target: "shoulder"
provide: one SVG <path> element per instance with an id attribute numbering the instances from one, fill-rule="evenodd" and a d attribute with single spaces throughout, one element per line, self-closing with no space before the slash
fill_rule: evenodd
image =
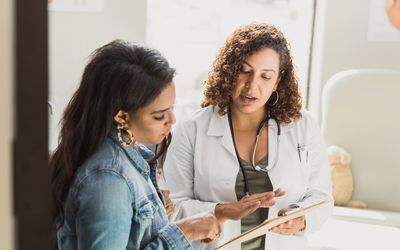
<path id="1" fill-rule="evenodd" d="M 291 134 L 296 134 L 301 137 L 305 139 L 303 140 L 309 141 L 320 140 L 322 137 L 320 127 L 317 121 L 312 114 L 308 111 L 304 109 L 300 111 L 302 116 L 299 120 L 295 121 L 288 125 L 290 127 L 285 129 L 289 130 Z M 284 130 L 283 127 L 282 130 Z"/>
<path id="2" fill-rule="evenodd" d="M 316 120 L 313 116 L 308 110 L 304 109 L 302 109 L 301 112 L 302 117 L 299 120 L 300 123 L 307 127 L 312 126 L 318 126 L 318 124 Z"/>
<path id="3" fill-rule="evenodd" d="M 311 126 L 311 127 L 318 126 L 318 124 L 314 117 L 313 116 L 308 110 L 304 109 L 300 110 L 301 116 L 302 117 L 297 120 L 293 121 L 292 122 L 288 124 L 282 125 L 282 127 L 286 127 L 288 129 L 297 128 L 295 127 L 307 128 Z"/>
<path id="4" fill-rule="evenodd" d="M 199 109 L 190 117 L 185 119 L 178 122 L 174 129 L 174 132 L 178 132 L 185 131 L 187 132 L 195 130 L 202 127 L 206 127 L 210 122 L 213 117 L 220 116 L 216 110 L 217 109 L 213 106 L 209 106 L 204 108 Z"/>
<path id="5" fill-rule="evenodd" d="M 209 121 L 213 116 L 218 116 L 217 108 L 214 106 L 207 106 L 209 107 L 202 108 L 198 110 L 189 118 L 181 122 L 181 123 L 185 124 L 198 123 Z"/>
<path id="6" fill-rule="evenodd" d="M 297 120 L 291 122 L 287 124 L 281 124 L 281 127 L 282 133 L 288 132 L 291 133 L 300 133 L 306 135 L 314 134 L 315 133 L 319 133 L 320 129 L 318 124 L 316 120 L 310 112 L 302 108 L 301 113 L 301 118 Z"/>
<path id="7" fill-rule="evenodd" d="M 86 161 L 80 166 L 79 166 L 74 179 L 74 186 L 78 188 L 80 187 L 82 183 L 91 180 L 113 179 L 125 182 L 132 188 L 127 179 L 127 172 L 133 168 L 128 168 L 124 158 L 126 158 L 123 153 L 121 148 L 112 140 L 109 138 L 107 138 L 97 151 Z"/>

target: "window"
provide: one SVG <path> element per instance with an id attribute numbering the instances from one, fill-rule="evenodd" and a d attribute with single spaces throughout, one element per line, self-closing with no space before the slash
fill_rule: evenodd
<path id="1" fill-rule="evenodd" d="M 147 9 L 146 43 L 150 46 L 159 49 L 163 54 L 177 70 L 175 81 L 177 89 L 176 114 L 178 119 L 194 109 L 199 108 L 202 98 L 202 83 L 206 78 L 217 52 L 227 38 L 237 26 L 253 22 L 263 22 L 276 25 L 285 35 L 291 44 L 294 61 L 297 68 L 303 99 L 306 100 L 306 93 L 308 78 L 309 59 L 311 43 L 312 22 L 314 9 L 314 0 L 299 1 L 289 0 L 205 0 L 201 1 L 193 0 L 147 0 Z"/>

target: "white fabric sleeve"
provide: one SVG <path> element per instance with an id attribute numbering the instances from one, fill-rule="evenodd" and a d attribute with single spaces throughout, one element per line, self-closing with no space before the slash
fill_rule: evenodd
<path id="1" fill-rule="evenodd" d="M 177 220 L 200 213 L 209 212 L 214 212 L 216 204 L 218 203 L 214 202 L 201 201 L 195 197 L 194 186 L 194 177 L 195 173 L 194 160 L 194 152 L 195 150 L 194 143 L 196 139 L 196 124 L 192 121 L 188 121 L 180 124 L 175 128 L 170 146 L 166 158 L 164 165 L 163 174 L 160 185 L 165 189 L 170 190 L 170 197 L 174 205 L 175 210 L 170 220 Z"/>

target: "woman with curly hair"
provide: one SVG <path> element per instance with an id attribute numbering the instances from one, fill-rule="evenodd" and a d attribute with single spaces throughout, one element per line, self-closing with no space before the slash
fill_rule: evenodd
<path id="1" fill-rule="evenodd" d="M 223 243 L 259 224 L 264 220 L 276 217 L 280 213 L 299 207 L 305 207 L 323 200 L 331 200 L 331 187 L 327 155 L 323 140 L 316 123 L 307 112 L 301 109 L 302 105 L 297 79 L 288 42 L 280 31 L 272 25 L 254 23 L 239 28 L 229 37 L 216 58 L 208 79 L 205 83 L 205 96 L 202 109 L 189 120 L 183 123 L 176 128 L 164 166 L 164 185 L 169 188 L 171 198 L 175 206 L 174 220 L 205 211 L 213 211 L 220 222 L 225 222 L 221 237 L 216 243 L 207 246 L 198 242 L 193 245 L 199 249 L 210 249 Z M 329 216 L 332 206 L 330 205 L 272 228 L 265 236 L 258 237 L 231 249 L 307 249 L 305 234 L 315 231 Z"/>

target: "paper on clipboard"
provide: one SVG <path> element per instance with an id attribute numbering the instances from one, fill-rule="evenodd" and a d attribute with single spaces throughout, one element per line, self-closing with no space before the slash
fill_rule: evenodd
<path id="1" fill-rule="evenodd" d="M 247 231 L 227 242 L 214 249 L 217 250 L 221 250 L 236 244 L 242 243 L 243 242 L 265 234 L 267 233 L 269 229 L 280 224 L 290 220 L 306 214 L 311 211 L 324 205 L 333 202 L 331 201 L 323 201 L 307 207 L 294 210 L 290 211 L 287 215 L 274 218 L 265 220 L 264 222 L 257 226 Z"/>

